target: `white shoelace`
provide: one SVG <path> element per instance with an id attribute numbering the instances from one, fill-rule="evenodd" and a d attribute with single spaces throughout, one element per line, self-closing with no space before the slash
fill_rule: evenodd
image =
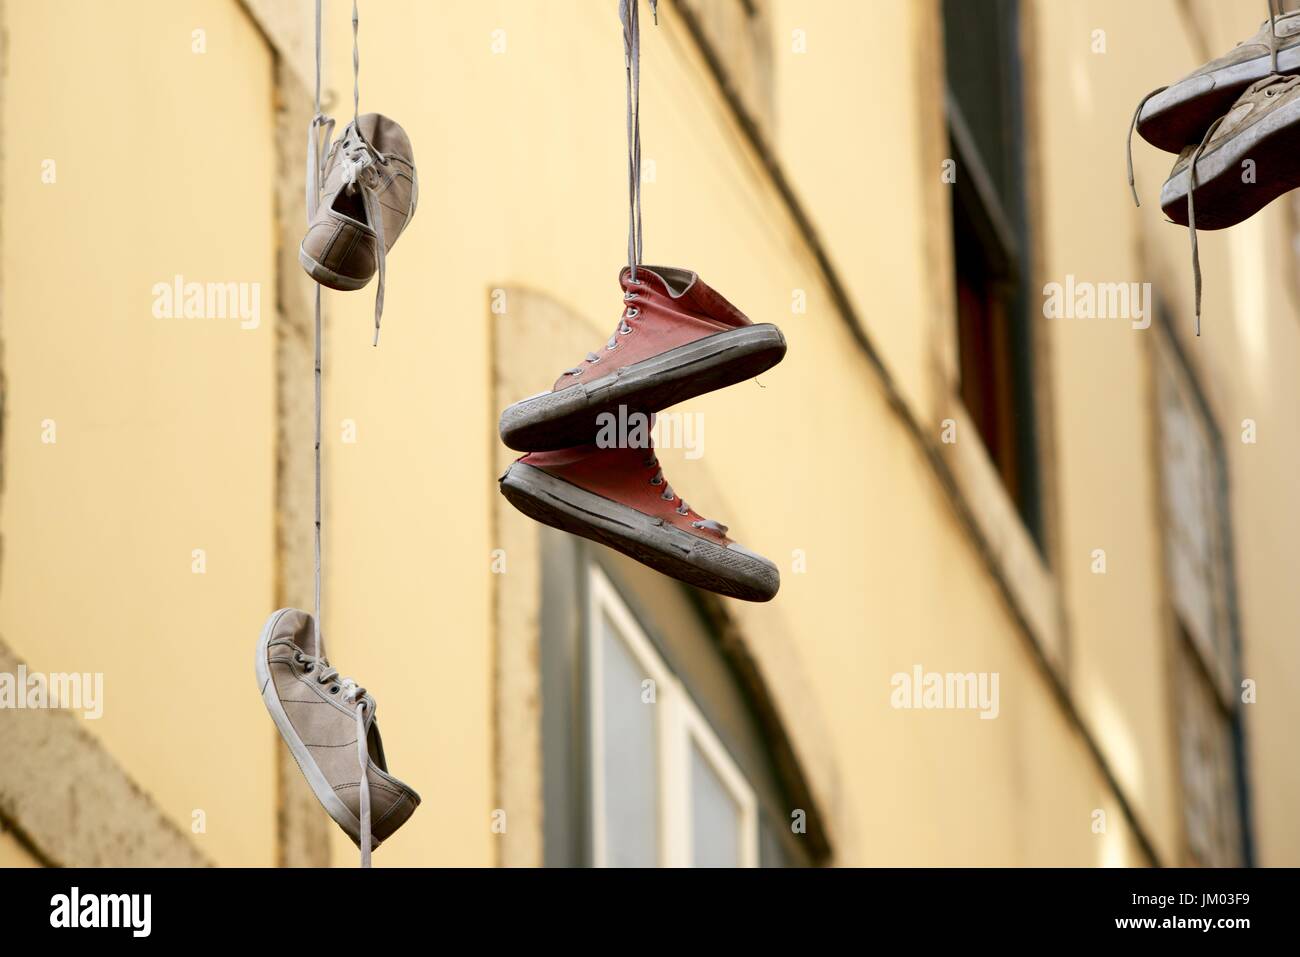
<path id="1" fill-rule="evenodd" d="M 319 665 L 329 681 L 339 676 L 323 657 L 322 631 L 322 346 L 321 289 L 319 282 L 315 287 L 314 306 L 314 610 L 313 626 L 314 652 L 308 674 Z M 307 220 L 310 224 L 318 210 L 326 157 L 330 152 L 334 120 L 321 114 L 322 35 L 322 0 L 315 0 L 315 106 L 308 132 L 306 187 Z M 361 866 L 370 868 L 372 851 L 371 808 L 368 773 L 369 759 L 365 721 L 367 705 L 364 690 L 349 677 L 339 683 L 345 699 L 355 704 L 359 776 Z M 355 148 L 349 146 L 343 157 L 345 178 L 350 174 L 349 182 L 358 184 L 378 238 L 379 286 L 376 299 L 375 340 L 377 345 L 384 286 L 384 242 L 382 222 L 373 193 L 373 170 L 371 163 L 362 161 Z M 354 70 L 354 120 L 350 127 L 363 145 L 359 150 L 371 161 L 375 152 L 361 135 L 356 119 L 359 106 L 359 56 L 357 46 L 358 16 L 355 0 L 353 4 Z M 294 646 L 295 654 L 303 664 L 309 658 Z M 318 133 L 322 128 L 324 132 L 323 143 Z"/>

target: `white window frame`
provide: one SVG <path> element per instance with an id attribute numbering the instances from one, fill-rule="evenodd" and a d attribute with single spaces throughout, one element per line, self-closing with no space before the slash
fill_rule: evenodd
<path id="1" fill-rule="evenodd" d="M 594 867 L 608 867 L 606 839 L 606 796 L 604 784 L 604 702 L 600 677 L 603 673 L 602 618 L 611 620 L 633 658 L 655 686 L 654 720 L 657 781 L 658 866 L 689 867 L 692 862 L 691 745 L 697 747 L 738 807 L 740 867 L 758 867 L 758 827 L 756 793 L 676 676 L 671 672 L 607 576 L 594 564 L 589 565 L 586 641 L 590 678 L 587 688 L 591 774 L 591 843 Z"/>

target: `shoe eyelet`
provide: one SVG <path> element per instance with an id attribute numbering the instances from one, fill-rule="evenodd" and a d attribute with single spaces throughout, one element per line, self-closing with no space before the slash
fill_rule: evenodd
<path id="1" fill-rule="evenodd" d="M 624 301 L 632 301 L 637 298 L 637 294 L 633 292 L 629 291 L 625 291 L 623 295 Z"/>
<path id="2" fill-rule="evenodd" d="M 656 486 L 662 485 L 664 481 L 663 478 L 657 476 L 650 479 L 650 485 L 658 487 Z"/>
<path id="3" fill-rule="evenodd" d="M 582 369 L 578 369 L 570 372 L 569 374 L 574 377 L 578 377 L 581 376 L 584 370 Z"/>
<path id="4" fill-rule="evenodd" d="M 310 674 L 314 671 L 315 663 L 307 663 L 304 668 L 304 674 Z"/>
<path id="5" fill-rule="evenodd" d="M 606 345 L 606 351 L 613 351 L 618 348 L 618 343 L 616 342 L 612 345 Z"/>
<path id="6" fill-rule="evenodd" d="M 664 492 L 666 493 L 661 494 L 661 499 L 665 501 L 671 501 L 676 497 L 668 492 Z"/>
<path id="7" fill-rule="evenodd" d="M 627 309 L 626 319 L 636 319 L 639 315 L 639 309 L 634 306 Z"/>
<path id="8" fill-rule="evenodd" d="M 339 686 L 335 685 L 337 686 L 332 686 L 329 690 L 329 694 L 337 694 L 340 690 Z"/>
<path id="9" fill-rule="evenodd" d="M 675 511 L 680 515 L 685 516 L 689 514 L 689 510 L 683 506 L 676 509 Z"/>
<path id="10" fill-rule="evenodd" d="M 588 359 L 589 363 L 593 365 L 601 361 L 601 357 L 598 356 L 597 358 L 589 360 Z"/>
<path id="11" fill-rule="evenodd" d="M 304 655 L 299 651 L 294 651 L 294 661 L 298 664 L 303 664 L 306 660 Z"/>
<path id="12" fill-rule="evenodd" d="M 630 335 L 634 330 L 634 328 L 629 326 L 626 330 L 622 329 L 618 330 L 618 334 L 623 336 Z"/>

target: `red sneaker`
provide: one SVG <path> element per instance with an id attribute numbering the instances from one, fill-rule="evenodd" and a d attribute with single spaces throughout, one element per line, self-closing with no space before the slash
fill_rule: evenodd
<path id="1" fill-rule="evenodd" d="M 522 451 L 564 449 L 592 442 L 597 432 L 597 417 L 604 413 L 652 413 L 689 398 L 754 377 L 781 361 L 787 347 L 781 331 L 773 324 L 754 324 L 690 270 L 638 265 L 636 281 L 625 267 L 620 276 L 626 306 L 617 328 L 606 344 L 559 378 L 551 390 L 513 404 L 501 414 L 500 435 L 507 447 Z"/>
<path id="2" fill-rule="evenodd" d="M 590 445 L 555 451 L 535 452 L 515 461 L 500 479 L 500 491 L 517 509 L 537 521 L 614 548 L 663 573 L 694 586 L 748 601 L 769 601 L 779 590 L 779 571 L 772 562 L 728 539 L 726 526 L 701 517 L 669 488 L 652 448 L 600 448 Z"/>

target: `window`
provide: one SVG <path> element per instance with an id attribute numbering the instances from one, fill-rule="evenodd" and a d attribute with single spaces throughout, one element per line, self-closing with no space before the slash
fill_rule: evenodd
<path id="1" fill-rule="evenodd" d="M 789 759 L 777 720 L 719 642 L 704 596 L 616 553 L 561 533 L 548 531 L 542 536 L 543 564 L 541 640 L 542 702 L 543 857 L 547 866 L 809 866 L 829 857 L 826 836 L 796 766 Z"/>
<path id="2" fill-rule="evenodd" d="M 1250 859 L 1245 811 L 1237 653 L 1225 465 L 1218 436 L 1189 371 L 1163 322 L 1156 358 L 1160 435 L 1160 469 L 1164 506 L 1165 571 L 1175 625 L 1173 640 L 1173 692 L 1183 799 L 1187 864 L 1239 867 Z"/>
<path id="3" fill-rule="evenodd" d="M 677 679 L 669 671 L 603 572 L 594 566 L 590 568 L 588 630 L 591 755 L 593 863 L 597 866 L 754 866 L 757 862 L 757 825 L 753 790 Z"/>
<path id="4" fill-rule="evenodd" d="M 1041 549 L 1042 542 L 1028 281 L 1030 269 L 1022 116 L 1018 4 L 1015 0 L 943 0 L 947 88 L 947 109 L 951 157 L 956 163 L 952 218 L 961 397 L 1019 514 Z"/>

